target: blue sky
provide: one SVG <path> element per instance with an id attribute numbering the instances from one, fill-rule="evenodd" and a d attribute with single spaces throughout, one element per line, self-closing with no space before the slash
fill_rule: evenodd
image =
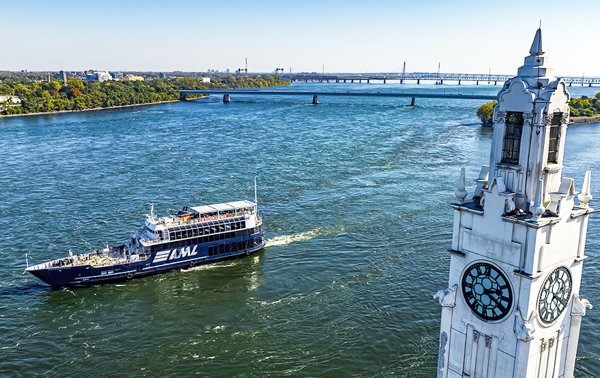
<path id="1" fill-rule="evenodd" d="M 0 0 L 0 17 L 4 37 L 0 57 L 0 70 L 83 70 L 196 71 L 236 69 L 244 66 L 247 57 L 250 72 L 272 72 L 276 68 L 284 68 L 286 72 L 321 71 L 325 65 L 325 72 L 399 72 L 406 61 L 407 72 L 435 72 L 441 62 L 441 72 L 486 73 L 515 74 L 527 53 L 541 18 L 544 49 L 556 74 L 566 76 L 600 76 L 600 51 L 596 42 L 596 21 L 600 15 L 600 1 L 584 0 L 572 6 L 563 1 L 437 1 L 312 1 L 110 1 L 103 2 Z"/>

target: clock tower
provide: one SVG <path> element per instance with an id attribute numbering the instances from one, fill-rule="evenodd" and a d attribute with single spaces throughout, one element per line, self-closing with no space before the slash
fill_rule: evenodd
<path id="1" fill-rule="evenodd" d="M 588 217 L 593 210 L 587 205 L 592 198 L 590 191 L 590 172 L 586 172 L 581 193 L 576 193 L 573 179 L 562 177 L 564 150 L 568 119 L 570 96 L 563 80 L 555 78 L 542 49 L 542 30 L 538 28 L 528 56 L 516 77 L 508 79 L 498 94 L 498 103 L 494 110 L 494 126 L 489 166 L 482 166 L 473 198 L 467 200 L 464 167 L 461 172 L 456 194 L 458 201 L 453 204 L 454 220 L 448 289 L 441 290 L 433 297 L 439 299 L 442 309 L 438 370 L 438 378 L 468 377 L 473 378 L 560 378 L 573 376 L 581 320 L 590 304 L 579 297 Z"/>

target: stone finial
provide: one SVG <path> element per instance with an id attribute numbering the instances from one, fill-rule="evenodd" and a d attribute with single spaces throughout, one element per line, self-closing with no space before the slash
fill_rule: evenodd
<path id="1" fill-rule="evenodd" d="M 591 175 L 591 171 L 586 171 L 586 173 L 583 185 L 582 191 L 579 195 L 578 198 L 580 202 L 580 205 L 585 208 L 589 208 L 589 204 L 588 204 L 592 199 L 593 198 L 591 194 L 590 195 Z"/>
<path id="2" fill-rule="evenodd" d="M 586 314 L 586 308 L 592 309 L 593 307 L 588 300 L 584 299 L 581 299 L 577 293 L 573 293 L 573 301 L 571 313 L 572 316 L 585 316 Z"/>
<path id="3" fill-rule="evenodd" d="M 463 204 L 464 200 L 467 195 L 467 193 L 465 189 L 465 168 L 461 168 L 461 171 L 459 181 L 459 186 L 457 190 L 455 191 L 455 195 L 458 199 L 459 200 L 459 204 Z"/>
<path id="4" fill-rule="evenodd" d="M 542 41 L 541 28 L 539 28 L 536 32 L 532 45 L 530 49 L 530 54 L 533 55 L 543 55 L 544 53 L 542 47 Z"/>
<path id="5" fill-rule="evenodd" d="M 458 286 L 455 284 L 450 288 L 443 290 L 439 290 L 433 297 L 433 299 L 438 299 L 441 306 L 444 307 L 448 307 L 452 308 L 455 307 L 456 301 L 456 295 Z"/>
<path id="6" fill-rule="evenodd" d="M 530 211 L 533 215 L 532 221 L 538 222 L 540 218 L 543 214 L 545 212 L 545 208 L 542 203 L 543 199 L 543 180 L 540 179 L 538 183 L 537 191 L 536 193 L 535 202 L 533 206 L 531 206 Z"/>
<path id="7" fill-rule="evenodd" d="M 479 198 L 483 197 L 483 195 L 482 191 L 486 188 L 487 188 L 489 175 L 489 166 L 487 165 L 483 165 L 479 174 L 479 177 L 475 181 L 477 184 L 474 194 L 474 198 Z"/>

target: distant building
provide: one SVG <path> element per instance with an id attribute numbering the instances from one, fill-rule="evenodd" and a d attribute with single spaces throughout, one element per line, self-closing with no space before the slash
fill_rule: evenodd
<path id="1" fill-rule="evenodd" d="M 165 79 L 169 77 L 168 76 L 166 73 L 162 72 L 159 73 L 159 78 Z"/>
<path id="2" fill-rule="evenodd" d="M 138 76 L 130 74 L 129 74 L 122 78 L 123 81 L 144 81 L 144 79 L 142 76 Z"/>
<path id="3" fill-rule="evenodd" d="M 106 71 L 102 72 L 100 71 L 86 71 L 86 81 L 91 82 L 97 81 L 100 82 L 108 81 L 113 79 L 110 73 Z"/>
<path id="4" fill-rule="evenodd" d="M 0 111 L 7 109 L 9 107 L 17 106 L 21 106 L 21 100 L 19 97 L 10 95 L 1 95 L 0 98 Z"/>
<path id="5" fill-rule="evenodd" d="M 208 77 L 203 77 L 202 80 L 203 83 L 210 83 L 210 78 Z"/>
<path id="6" fill-rule="evenodd" d="M 123 74 L 120 72 L 116 72 L 112 74 L 114 80 L 120 79 L 123 78 Z"/>
<path id="7" fill-rule="evenodd" d="M 60 73 L 60 77 L 63 81 L 64 85 L 67 85 L 67 76 L 66 72 L 61 70 Z"/>
<path id="8" fill-rule="evenodd" d="M 226 73 L 230 73 L 230 69 L 226 69 L 225 73 L 226 71 Z"/>

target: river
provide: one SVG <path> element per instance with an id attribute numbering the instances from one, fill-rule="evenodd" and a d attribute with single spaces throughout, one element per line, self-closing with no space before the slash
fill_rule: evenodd
<path id="1" fill-rule="evenodd" d="M 470 194 L 481 165 L 488 163 L 492 130 L 481 127 L 475 113 L 482 100 L 417 99 L 417 107 L 407 107 L 411 99 L 389 98 L 320 97 L 321 105 L 311 105 L 311 97 L 235 97 L 226 105 L 219 98 L 104 111 L 0 119 L 0 227 L 0 375 L 9 377 L 44 376 L 177 377 L 194 375 L 211 377 L 282 376 L 344 377 L 433 377 L 436 370 L 441 307 L 431 296 L 447 286 L 453 215 L 451 207 L 461 167 L 465 167 Z M 127 239 L 130 231 L 140 227 L 153 202 L 157 215 L 169 215 L 184 205 L 196 205 L 254 198 L 253 177 L 258 179 L 258 202 L 265 215 L 267 248 L 252 257 L 116 284 L 73 289 L 53 289 L 23 271 L 27 252 L 38 262 L 65 256 L 70 248 L 77 254 Z M 563 177 L 573 177 L 580 192 L 585 170 L 592 170 L 592 194 L 600 199 L 600 123 L 568 127 Z M 577 377 L 597 377 L 600 371 L 600 311 L 594 307 L 583 320 L 576 372 Z M 600 308 L 599 256 L 600 252 L 600 221 L 593 214 L 589 226 L 581 296 Z M 482 86 L 295 83 L 291 88 L 418 90 L 495 94 L 500 86 Z M 593 95 L 599 88 L 571 87 L 573 95 Z"/>

